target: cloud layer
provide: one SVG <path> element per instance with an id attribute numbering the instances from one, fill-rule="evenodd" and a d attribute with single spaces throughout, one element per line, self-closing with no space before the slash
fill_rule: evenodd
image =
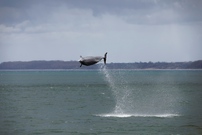
<path id="1" fill-rule="evenodd" d="M 145 0 L 110 0 L 106 1 L 90 0 L 73 0 L 57 0 L 59 1 L 47 0 L 41 1 L 37 0 L 33 1 L 21 0 L 17 1 L 7 0 L 0 0 L 0 61 L 29 60 L 77 60 L 80 55 L 103 55 L 107 50 L 109 53 L 109 61 L 114 62 L 154 61 L 185 61 L 202 59 L 200 51 L 202 48 L 201 44 L 202 38 L 202 16 L 199 14 L 202 13 L 202 2 L 199 0 L 183 0 L 171 0 L 167 1 L 153 0 L 149 1 Z"/>

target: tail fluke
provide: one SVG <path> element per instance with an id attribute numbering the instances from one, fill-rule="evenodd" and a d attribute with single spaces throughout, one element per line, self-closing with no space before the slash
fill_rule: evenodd
<path id="1" fill-rule="evenodd" d="M 107 51 L 104 56 L 104 64 L 106 64 L 107 55 Z"/>

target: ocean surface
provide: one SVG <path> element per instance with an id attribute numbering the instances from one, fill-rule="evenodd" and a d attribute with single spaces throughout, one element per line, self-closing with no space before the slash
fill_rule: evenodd
<path id="1" fill-rule="evenodd" d="M 8 71 L 0 71 L 0 135 L 202 135 L 202 70 L 110 70 L 101 65 L 99 70 L 42 70 Z"/>

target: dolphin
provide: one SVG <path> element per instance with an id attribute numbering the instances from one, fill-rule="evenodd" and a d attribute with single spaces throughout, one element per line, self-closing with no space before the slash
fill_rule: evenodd
<path id="1" fill-rule="evenodd" d="M 88 56 L 84 57 L 80 56 L 80 58 L 79 62 L 81 63 L 80 68 L 82 65 L 89 66 L 97 63 L 103 59 L 104 59 L 104 64 L 106 64 L 107 55 L 107 51 L 104 56 L 105 57 L 99 56 Z"/>

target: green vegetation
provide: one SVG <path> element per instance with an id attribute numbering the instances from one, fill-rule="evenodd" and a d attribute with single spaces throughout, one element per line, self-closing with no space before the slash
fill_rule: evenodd
<path id="1" fill-rule="evenodd" d="M 20 61 L 16 61 L 14 62 L 4 62 L 0 64 L 0 69 L 11 69 L 9 70 L 18 69 L 96 69 L 100 67 L 96 65 L 85 67 L 87 66 L 80 68 L 80 63 L 76 61 L 32 61 L 24 62 Z M 150 62 L 144 62 L 126 63 L 107 63 L 108 70 L 109 69 L 202 69 L 202 60 L 198 60 L 200 61 L 188 62 L 154 62 L 156 63 Z"/>

